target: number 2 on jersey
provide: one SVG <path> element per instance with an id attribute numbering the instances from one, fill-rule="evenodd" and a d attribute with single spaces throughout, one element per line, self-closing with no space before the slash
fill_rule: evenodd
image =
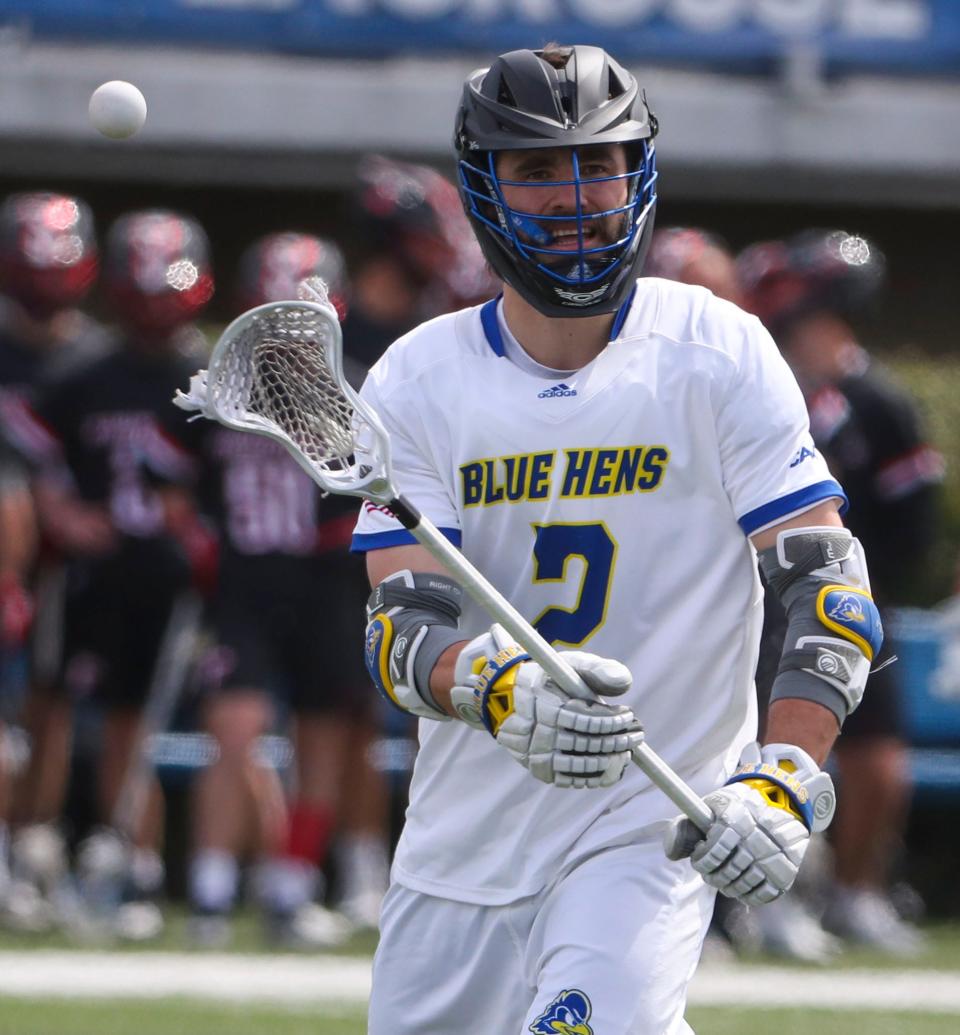
<path id="1" fill-rule="evenodd" d="M 533 623 L 538 632 L 550 643 L 578 646 L 584 643 L 604 622 L 617 549 L 617 545 L 603 522 L 535 525 L 534 562 L 533 582 L 564 582 L 568 580 L 567 563 L 571 558 L 581 558 L 583 566 L 576 604 L 572 609 L 555 606 L 547 607 Z"/>

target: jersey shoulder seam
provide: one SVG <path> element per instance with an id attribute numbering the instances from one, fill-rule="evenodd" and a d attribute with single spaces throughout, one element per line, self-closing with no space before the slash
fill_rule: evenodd
<path id="1" fill-rule="evenodd" d="M 634 340 L 648 340 L 654 337 L 658 337 L 671 345 L 683 347 L 692 346 L 704 349 L 718 355 L 729 362 L 735 369 L 738 365 L 737 361 L 727 350 L 697 338 L 681 338 L 657 329 L 653 329 L 636 334 L 623 336 L 620 341 L 627 342 Z"/>
<path id="2" fill-rule="evenodd" d="M 441 365 L 461 360 L 466 355 L 472 354 L 470 343 L 462 333 L 459 326 L 460 320 L 456 318 L 453 322 L 454 335 L 457 342 L 458 348 L 442 355 L 437 355 L 417 364 L 416 369 L 410 372 L 400 380 L 378 381 L 376 385 L 376 392 L 384 402 L 410 384 L 415 383 L 428 372 Z M 499 359 L 491 351 L 490 358 Z M 464 313 L 453 314 L 459 317 Z"/>

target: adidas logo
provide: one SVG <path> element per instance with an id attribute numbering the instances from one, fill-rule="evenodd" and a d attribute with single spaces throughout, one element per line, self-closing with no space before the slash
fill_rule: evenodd
<path id="1" fill-rule="evenodd" d="M 563 382 L 541 391 L 538 395 L 539 399 L 555 398 L 576 396 L 578 394 L 576 390 L 571 388 Z"/>

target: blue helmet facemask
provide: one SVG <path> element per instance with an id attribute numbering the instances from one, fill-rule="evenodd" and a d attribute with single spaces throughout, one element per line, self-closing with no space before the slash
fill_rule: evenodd
<path id="1" fill-rule="evenodd" d="M 593 313 L 607 296 L 622 296 L 621 283 L 633 271 L 647 224 L 652 224 L 657 178 L 654 143 L 641 140 L 639 161 L 625 173 L 593 178 L 582 177 L 580 148 L 571 148 L 572 179 L 532 182 L 501 179 L 496 170 L 496 154 L 490 151 L 476 164 L 464 158 L 459 164 L 461 189 L 469 216 L 490 231 L 497 245 L 509 253 L 521 277 L 541 293 L 555 296 L 557 306 L 590 306 Z M 509 206 L 503 188 L 534 189 L 574 187 L 574 210 L 567 213 L 546 215 Z M 600 211 L 585 210 L 584 193 L 589 187 L 613 181 L 625 181 L 627 198 L 621 206 Z M 603 234 L 608 235 L 610 222 L 620 221 L 614 241 L 588 242 L 592 224 L 603 220 Z M 576 230 L 577 248 L 560 250 L 552 245 L 559 228 Z"/>

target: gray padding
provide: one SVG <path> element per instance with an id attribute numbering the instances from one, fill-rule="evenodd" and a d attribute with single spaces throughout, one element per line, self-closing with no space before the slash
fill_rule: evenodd
<path id="1" fill-rule="evenodd" d="M 463 592 L 459 584 L 449 577 L 437 574 L 418 573 L 413 575 L 414 586 L 407 586 L 398 579 L 381 582 L 371 593 L 367 606 L 367 612 L 370 617 L 381 611 L 389 613 L 395 608 L 407 609 L 440 624 L 456 626 L 462 611 Z"/>
<path id="2" fill-rule="evenodd" d="M 817 598 L 821 589 L 828 584 L 824 579 L 811 576 L 804 576 L 792 584 L 779 598 L 787 613 L 788 627 L 786 645 L 791 648 L 804 637 L 831 635 L 817 615 Z"/>
<path id="3" fill-rule="evenodd" d="M 804 533 L 796 532 L 784 538 L 784 558 L 792 566 L 786 569 L 781 567 L 777 545 L 769 547 L 759 552 L 760 569 L 766 579 L 787 607 L 787 601 L 784 597 L 788 589 L 797 581 L 813 572 L 844 560 L 849 556 L 853 543 L 852 536 L 848 529 L 838 528 L 834 530 L 817 529 Z"/>
<path id="4" fill-rule="evenodd" d="M 770 695 L 770 703 L 780 699 L 802 699 L 812 701 L 829 709 L 836 716 L 839 725 L 843 723 L 847 716 L 849 708 L 846 698 L 830 684 L 812 673 L 798 669 L 788 670 L 781 669 L 776 677 Z"/>
<path id="5" fill-rule="evenodd" d="M 852 707 L 849 699 L 824 675 L 817 675 L 818 650 L 807 647 L 797 649 L 797 644 L 809 638 L 831 641 L 830 650 L 852 666 L 851 651 L 860 656 L 858 649 L 842 638 L 833 636 L 817 616 L 817 598 L 822 588 L 834 581 L 842 581 L 840 563 L 849 557 L 855 543 L 848 529 L 838 528 L 834 530 L 820 529 L 786 535 L 783 539 L 784 559 L 793 565 L 787 569 L 781 567 L 777 546 L 759 551 L 759 561 L 764 577 L 777 594 L 786 611 L 787 627 L 780 666 L 771 691 L 770 701 L 789 698 L 809 700 L 828 708 L 842 725 Z M 849 675 L 835 672 L 830 677 L 847 685 Z M 829 567 L 837 564 L 836 580 L 829 578 Z"/>
<path id="6" fill-rule="evenodd" d="M 449 647 L 456 643 L 462 642 L 466 639 L 457 627 L 452 629 L 439 625 L 431 625 L 416 651 L 413 668 L 415 685 L 419 693 L 431 704 L 439 710 L 442 710 L 433 697 L 429 684 L 431 673 L 439 658 Z"/>
<path id="7" fill-rule="evenodd" d="M 412 576 L 413 586 L 398 578 L 381 582 L 370 595 L 367 606 L 368 619 L 381 612 L 389 615 L 393 628 L 391 660 L 400 673 L 407 674 L 410 652 L 413 651 L 413 688 L 425 702 L 439 712 L 443 712 L 430 691 L 429 677 L 438 659 L 451 645 L 466 639 L 459 631 L 463 592 L 459 584 L 447 576 L 430 573 L 417 573 Z"/>

